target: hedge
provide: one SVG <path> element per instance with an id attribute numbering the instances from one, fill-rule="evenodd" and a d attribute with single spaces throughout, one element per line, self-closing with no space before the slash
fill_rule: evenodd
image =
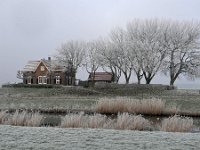
<path id="1" fill-rule="evenodd" d="M 19 83 L 21 84 L 6 84 L 2 85 L 2 88 L 59 88 L 62 86 L 60 85 L 45 84 L 25 84 Z"/>

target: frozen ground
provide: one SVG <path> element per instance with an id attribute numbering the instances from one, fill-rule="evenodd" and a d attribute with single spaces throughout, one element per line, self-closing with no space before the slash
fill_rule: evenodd
<path id="1" fill-rule="evenodd" d="M 83 149 L 93 150 L 97 149 L 124 150 L 137 150 L 145 149 L 147 150 L 152 149 L 161 150 L 159 149 L 166 150 L 176 149 L 181 150 L 200 150 L 200 143 L 199 141 L 200 137 L 200 133 L 178 133 L 156 132 L 128 131 L 117 130 L 89 129 L 68 129 L 40 127 L 39 128 L 25 127 L 19 127 L 0 125 L 0 150 L 22 150 L 27 149 L 36 150 L 40 149 L 41 150 L 60 150 L 64 149 L 77 150 Z"/>

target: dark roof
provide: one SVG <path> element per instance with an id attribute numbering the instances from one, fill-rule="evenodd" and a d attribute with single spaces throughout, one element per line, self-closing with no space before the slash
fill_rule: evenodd
<path id="1" fill-rule="evenodd" d="M 90 81 L 94 81 L 92 80 L 97 81 L 111 81 L 112 79 L 112 73 L 110 72 L 95 72 L 95 75 L 94 73 L 90 73 L 88 80 Z"/>

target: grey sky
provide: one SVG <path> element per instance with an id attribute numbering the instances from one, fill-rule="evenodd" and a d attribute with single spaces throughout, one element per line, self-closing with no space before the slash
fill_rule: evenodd
<path id="1" fill-rule="evenodd" d="M 56 48 L 60 46 L 62 42 L 73 39 L 84 40 L 90 40 L 98 38 L 100 36 L 106 36 L 113 27 L 118 26 L 124 27 L 128 21 L 137 18 L 167 18 L 183 20 L 199 20 L 200 14 L 200 0 L 0 0 L 0 71 L 1 69 L 0 78 L 0 84 L 8 82 L 13 82 L 17 81 L 16 76 L 16 71 L 23 68 L 28 60 L 35 60 L 48 57 L 54 54 Z M 185 80 L 181 80 L 180 82 L 185 82 Z M 82 77 L 80 73 L 78 77 Z"/>

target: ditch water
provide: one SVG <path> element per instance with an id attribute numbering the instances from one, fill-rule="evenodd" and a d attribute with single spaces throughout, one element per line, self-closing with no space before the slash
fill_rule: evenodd
<path id="1" fill-rule="evenodd" d="M 13 150 L 20 150 L 24 149 L 39 150 L 37 149 L 44 150 L 50 149 L 53 150 L 63 150 L 67 149 L 74 150 L 127 150 L 142 150 L 140 149 L 148 150 L 152 149 L 157 150 L 169 150 L 173 149 L 184 150 L 200 150 L 200 143 L 199 141 L 200 137 L 200 133 L 175 133 L 152 131 L 154 132 L 140 131 L 121 130 L 93 129 L 84 129 L 76 128 L 78 129 L 66 128 L 38 127 L 20 127 L 16 126 L 0 125 L 0 149 L 2 150 L 6 149 Z"/>

